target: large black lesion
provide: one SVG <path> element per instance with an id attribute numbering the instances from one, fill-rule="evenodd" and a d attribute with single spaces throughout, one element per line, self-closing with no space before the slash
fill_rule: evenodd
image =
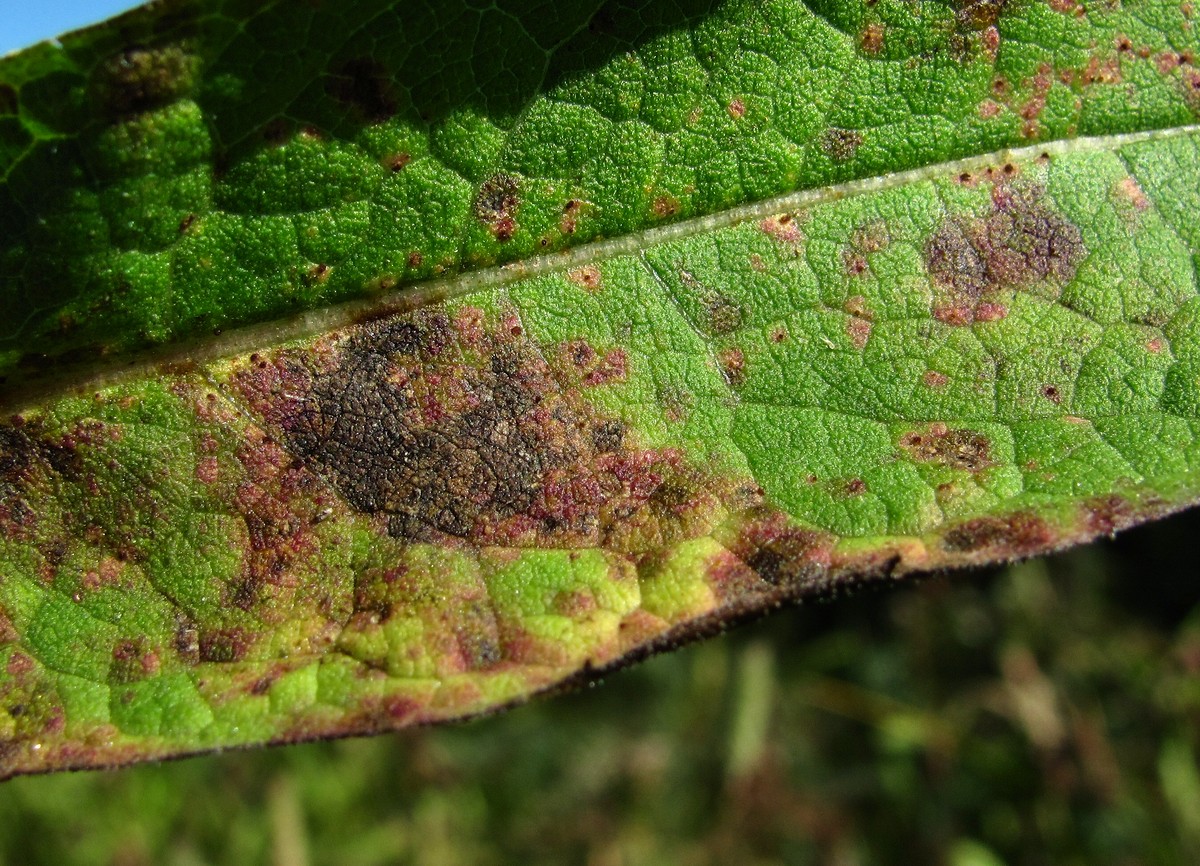
<path id="1" fill-rule="evenodd" d="M 314 375 L 303 409 L 286 427 L 289 444 L 299 458 L 319 464 L 333 479 L 351 505 L 362 512 L 387 514 L 390 534 L 407 539 L 428 538 L 432 531 L 469 538 L 482 523 L 496 523 L 528 510 L 537 496 L 541 479 L 550 468 L 579 456 L 570 436 L 536 411 L 552 388 L 544 363 L 526 342 L 514 340 L 491 347 L 487 355 L 462 364 L 448 358 L 450 325 L 443 314 L 404 318 L 368 327 L 345 345 L 336 368 Z M 453 405 L 434 407 L 431 421 L 428 403 L 435 376 L 455 376 Z"/>
<path id="2" fill-rule="evenodd" d="M 268 358 L 256 356 L 234 375 L 234 388 L 298 461 L 331 482 L 351 507 L 380 521 L 391 536 L 405 540 L 521 547 L 602 547 L 632 553 L 705 532 L 721 506 L 728 482 L 711 467 L 696 467 L 677 449 L 641 448 L 622 420 L 604 414 L 585 398 L 581 385 L 570 377 L 562 351 L 543 351 L 525 334 L 514 314 L 502 313 L 485 323 L 482 310 L 460 311 L 452 323 L 440 307 L 358 326 L 349 334 L 304 351 L 282 350 Z"/>

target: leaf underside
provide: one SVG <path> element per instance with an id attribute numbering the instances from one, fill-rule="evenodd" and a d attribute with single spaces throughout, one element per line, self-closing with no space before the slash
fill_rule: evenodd
<path id="1" fill-rule="evenodd" d="M 115 764 L 233 746 L 372 732 L 489 712 L 784 603 L 910 573 L 1031 556 L 1188 506 L 1200 496 L 1200 303 L 1196 282 L 1200 82 L 1190 4 L 1037 2 L 660 2 L 455 5 L 245 3 L 164 2 L 0 61 L 0 375 L 0 665 L 0 775 Z"/>

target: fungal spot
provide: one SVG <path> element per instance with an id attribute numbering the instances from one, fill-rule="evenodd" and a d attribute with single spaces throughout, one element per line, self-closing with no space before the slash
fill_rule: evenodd
<path id="1" fill-rule="evenodd" d="M 574 234 L 578 227 L 578 219 L 583 207 L 583 202 L 578 199 L 571 199 L 564 206 L 559 222 L 559 229 L 562 234 L 567 235 Z"/>
<path id="2" fill-rule="evenodd" d="M 108 679 L 109 685 L 122 685 L 144 679 L 157 673 L 160 667 L 159 657 L 148 644 L 145 638 L 140 637 L 117 640 L 112 650 L 112 660 L 109 668 Z"/>
<path id="3" fill-rule="evenodd" d="M 401 152 L 388 155 L 382 161 L 384 166 L 392 172 L 395 173 L 402 171 L 412 160 L 411 154 L 405 152 Z"/>
<path id="4" fill-rule="evenodd" d="M 1090 531 L 1099 535 L 1113 536 L 1116 532 L 1129 526 L 1136 522 L 1137 514 L 1132 504 L 1125 498 L 1115 495 L 1090 499 L 1084 505 L 1085 520 Z"/>
<path id="5" fill-rule="evenodd" d="M 478 190 L 473 202 L 473 212 L 475 217 L 488 228 L 496 239 L 502 243 L 511 239 L 516 229 L 515 216 L 520 203 L 519 198 L 519 182 L 516 177 L 502 173 L 497 173 L 485 181 Z"/>
<path id="6" fill-rule="evenodd" d="M 327 79 L 326 89 L 330 96 L 355 110 L 362 120 L 371 123 L 377 123 L 387 120 L 396 113 L 397 102 L 393 94 L 391 77 L 384 67 L 370 58 L 357 58 L 348 61 Z"/>
<path id="7" fill-rule="evenodd" d="M 869 56 L 876 56 L 883 51 L 885 43 L 885 27 L 879 23 L 871 23 L 864 27 L 859 36 L 859 45 L 862 52 Z"/>
<path id="8" fill-rule="evenodd" d="M 1041 392 L 1043 397 L 1056 405 L 1060 405 L 1062 401 L 1062 397 L 1057 386 L 1048 383 L 1041 388 Z"/>
<path id="9" fill-rule="evenodd" d="M 799 244 L 803 236 L 798 221 L 790 214 L 782 214 L 765 218 L 760 223 L 759 229 L 776 241 L 795 245 Z"/>
<path id="10" fill-rule="evenodd" d="M 820 147 L 827 156 L 835 162 L 845 162 L 853 159 L 864 140 L 862 133 L 855 130 L 833 127 L 824 131 L 820 138 Z"/>
<path id="11" fill-rule="evenodd" d="M 118 116 L 136 114 L 164 105 L 187 94 L 192 88 L 199 65 L 199 59 L 177 44 L 155 48 L 143 47 L 129 48 L 99 65 L 93 75 L 91 86 L 94 99 L 108 114 Z"/>
<path id="12" fill-rule="evenodd" d="M 198 647 L 200 661 L 207 662 L 226 663 L 240 661 L 245 655 L 249 647 L 250 641 L 248 634 L 240 628 L 206 630 L 200 633 Z"/>
<path id="13" fill-rule="evenodd" d="M 586 265 L 568 271 L 567 276 L 570 281 L 591 293 L 598 292 L 602 286 L 601 270 L 595 265 Z"/>
<path id="14" fill-rule="evenodd" d="M 178 228 L 178 233 L 182 235 L 188 232 L 191 227 L 195 224 L 198 219 L 198 215 L 194 213 L 188 213 L 181 221 Z"/>
<path id="15" fill-rule="evenodd" d="M 873 324 L 869 320 L 852 316 L 847 320 L 846 331 L 852 345 L 856 350 L 860 350 L 864 349 L 868 342 L 873 329 Z"/>
<path id="16" fill-rule="evenodd" d="M 733 99 L 727 106 L 727 111 L 731 118 L 737 120 L 744 117 L 747 109 L 744 102 L 740 99 Z"/>
<path id="17" fill-rule="evenodd" d="M 974 473 L 994 465 L 990 455 L 990 439 L 975 431 L 951 428 L 944 424 L 936 423 L 922 429 L 903 434 L 898 443 L 910 458 L 918 462 L 933 463 Z"/>
<path id="18" fill-rule="evenodd" d="M 305 275 L 305 281 L 307 285 L 312 286 L 319 285 L 327 281 L 331 270 L 330 266 L 322 263 L 318 263 L 311 266 Z"/>
<path id="19" fill-rule="evenodd" d="M 1002 318 L 1008 310 L 994 300 L 1003 291 L 1028 289 L 1046 281 L 1060 286 L 1072 280 L 1086 252 L 1079 228 L 1042 203 L 1042 191 L 1035 186 L 1020 190 L 1006 188 L 993 195 L 993 212 L 986 217 L 952 217 L 943 224 L 925 246 L 925 261 L 935 287 L 934 317 L 951 325 L 966 325 L 978 320 Z"/>
<path id="20" fill-rule="evenodd" d="M 1018 512 L 1004 516 L 992 516 L 976 518 L 951 529 L 943 535 L 942 542 L 944 548 L 953 553 L 971 554 L 985 552 L 990 556 L 1009 557 L 1027 556 L 1045 549 L 1052 545 L 1056 539 L 1055 533 L 1043 519 L 1031 513 Z"/>
<path id="21" fill-rule="evenodd" d="M 742 326 L 745 315 L 743 308 L 734 300 L 719 292 L 708 292 L 702 300 L 705 315 L 704 326 L 709 333 L 716 336 L 726 336 L 735 332 Z"/>
<path id="22" fill-rule="evenodd" d="M 834 539 L 826 534 L 792 525 L 784 515 L 771 511 L 756 509 L 759 513 L 751 517 L 729 549 L 764 582 L 775 587 L 793 587 L 812 583 L 827 574 Z"/>
<path id="23" fill-rule="evenodd" d="M 252 408 L 281 435 L 289 453 L 330 480 L 354 509 L 377 517 L 392 536 L 411 541 L 461 541 L 506 546 L 603 546 L 627 551 L 694 534 L 718 511 L 722 482 L 688 464 L 677 450 L 637 448 L 620 420 L 602 417 L 583 397 L 584 389 L 625 378 L 629 361 L 623 348 L 599 351 L 584 340 L 569 341 L 548 353 L 531 342 L 512 313 L 489 320 L 479 311 L 459 310 L 452 322 L 443 311 L 432 309 L 359 326 L 319 353 L 280 350 L 264 370 L 252 365 L 236 374 L 235 383 Z"/>
<path id="24" fill-rule="evenodd" d="M 746 377 L 746 360 L 744 352 L 740 349 L 735 347 L 722 349 L 718 355 L 718 364 L 723 377 L 730 387 L 738 388 L 744 385 Z"/>
<path id="25" fill-rule="evenodd" d="M 956 22 L 961 29 L 973 31 L 982 31 L 997 24 L 999 18 L 1006 8 L 1008 0 L 957 0 L 958 9 L 956 13 Z"/>
<path id="26" fill-rule="evenodd" d="M 845 482 L 843 490 L 846 497 L 853 498 L 865 494 L 867 490 L 867 486 L 864 480 L 859 478 L 854 478 Z"/>
<path id="27" fill-rule="evenodd" d="M 661 219 L 669 218 L 678 214 L 680 210 L 680 203 L 676 198 L 668 194 L 664 194 L 655 198 L 652 204 L 652 212 L 655 217 Z"/>
<path id="28" fill-rule="evenodd" d="M 423 265 L 424 259 L 423 255 L 418 251 L 413 251 L 408 254 L 406 260 L 407 266 L 411 269 L 418 269 Z"/>
<path id="29" fill-rule="evenodd" d="M 1143 213 L 1149 209 L 1150 203 L 1141 186 L 1133 177 L 1127 176 L 1115 185 L 1114 196 L 1118 202 L 1124 203 L 1136 213 Z"/>
<path id="30" fill-rule="evenodd" d="M 624 444 L 626 428 L 624 423 L 615 419 L 609 419 L 598 423 L 593 426 L 591 433 L 593 445 L 598 454 L 619 452 Z"/>
<path id="31" fill-rule="evenodd" d="M 994 100 L 990 99 L 986 99 L 980 103 L 977 110 L 981 119 L 990 119 L 995 117 L 1001 113 L 1003 109 L 1002 105 Z"/>

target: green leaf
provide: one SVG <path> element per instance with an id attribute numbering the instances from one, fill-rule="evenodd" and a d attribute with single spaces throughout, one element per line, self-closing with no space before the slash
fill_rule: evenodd
<path id="1" fill-rule="evenodd" d="M 1200 308 L 1196 282 L 1200 83 L 1190 12 L 1153 3 L 975 2 L 658 2 L 450 5 L 192 2 L 162 2 L 0 61 L 0 303 L 5 304 L 0 483 L 0 773 L 105 765 L 231 746 L 369 732 L 490 712 L 787 602 L 916 572 L 1030 556 L 1187 506 L 1200 495 Z"/>

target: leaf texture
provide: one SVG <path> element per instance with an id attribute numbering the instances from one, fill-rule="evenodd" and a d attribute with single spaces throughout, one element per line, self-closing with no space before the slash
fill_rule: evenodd
<path id="1" fill-rule="evenodd" d="M 1190 505 L 1200 491 L 1200 308 L 1195 275 L 1200 135 L 1192 126 L 1200 80 L 1188 10 L 1165 4 L 776 2 L 450 5 L 437 13 L 403 4 L 162 3 L 0 61 L 0 273 L 8 313 L 0 454 L 0 761 L 4 774 L 123 763 L 223 747 L 368 732 L 477 715 L 584 678 L 782 603 L 910 573 L 1031 556 Z"/>

